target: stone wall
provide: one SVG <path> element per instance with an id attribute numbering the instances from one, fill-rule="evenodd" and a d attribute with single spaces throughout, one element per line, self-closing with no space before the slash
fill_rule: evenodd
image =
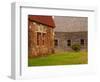
<path id="1" fill-rule="evenodd" d="M 35 22 L 34 23 L 31 21 L 29 21 L 28 30 L 28 56 L 31 58 L 35 57 L 48 55 L 54 52 L 54 41 L 53 28 L 48 26 L 42 25 L 42 27 L 45 27 L 45 31 L 40 31 L 42 30 L 38 31 L 38 26 L 41 25 Z M 39 46 L 37 43 L 37 33 L 41 33 L 39 37 L 39 41 L 38 39 Z M 43 32 L 45 35 L 45 37 L 43 37 Z"/>

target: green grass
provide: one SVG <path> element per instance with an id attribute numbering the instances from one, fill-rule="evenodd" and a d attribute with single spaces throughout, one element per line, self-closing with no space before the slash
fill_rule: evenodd
<path id="1" fill-rule="evenodd" d="M 50 55 L 42 57 L 33 58 L 29 58 L 28 61 L 28 66 L 44 66 L 57 65 L 63 65 L 76 64 L 87 64 L 88 63 L 88 59 L 87 52 L 83 51 L 84 52 L 81 51 L 79 52 L 64 52 L 60 53 L 56 54 L 58 53 Z"/>

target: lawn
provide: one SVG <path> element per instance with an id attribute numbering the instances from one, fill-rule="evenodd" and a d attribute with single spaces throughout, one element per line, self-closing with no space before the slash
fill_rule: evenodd
<path id="1" fill-rule="evenodd" d="M 46 56 L 43 57 L 31 58 L 28 59 L 28 66 L 44 66 L 57 65 L 63 65 L 76 64 L 87 64 L 88 63 L 88 59 L 87 52 L 83 51 L 79 51 L 81 52 L 66 52 L 58 53 Z"/>

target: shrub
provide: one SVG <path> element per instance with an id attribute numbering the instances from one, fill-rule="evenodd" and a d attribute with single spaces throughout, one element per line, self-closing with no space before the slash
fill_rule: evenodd
<path id="1" fill-rule="evenodd" d="M 71 47 L 73 50 L 77 52 L 80 51 L 81 46 L 78 44 L 73 44 Z"/>

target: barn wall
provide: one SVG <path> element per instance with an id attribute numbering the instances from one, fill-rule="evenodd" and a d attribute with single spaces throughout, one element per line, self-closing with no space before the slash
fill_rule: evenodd
<path id="1" fill-rule="evenodd" d="M 77 44 L 75 43 L 80 44 L 80 39 L 84 39 L 84 46 L 81 45 L 81 50 L 84 50 L 85 49 L 86 51 L 87 47 L 88 42 L 87 44 L 88 40 L 87 42 L 88 38 L 87 40 L 88 37 L 86 36 L 88 36 L 86 31 L 84 32 L 55 32 L 55 39 L 59 40 L 58 41 L 58 46 L 55 46 L 55 50 L 58 51 L 68 51 L 72 50 L 70 46 L 66 45 L 68 44 L 67 40 L 71 40 L 71 45 L 75 44 Z"/>

